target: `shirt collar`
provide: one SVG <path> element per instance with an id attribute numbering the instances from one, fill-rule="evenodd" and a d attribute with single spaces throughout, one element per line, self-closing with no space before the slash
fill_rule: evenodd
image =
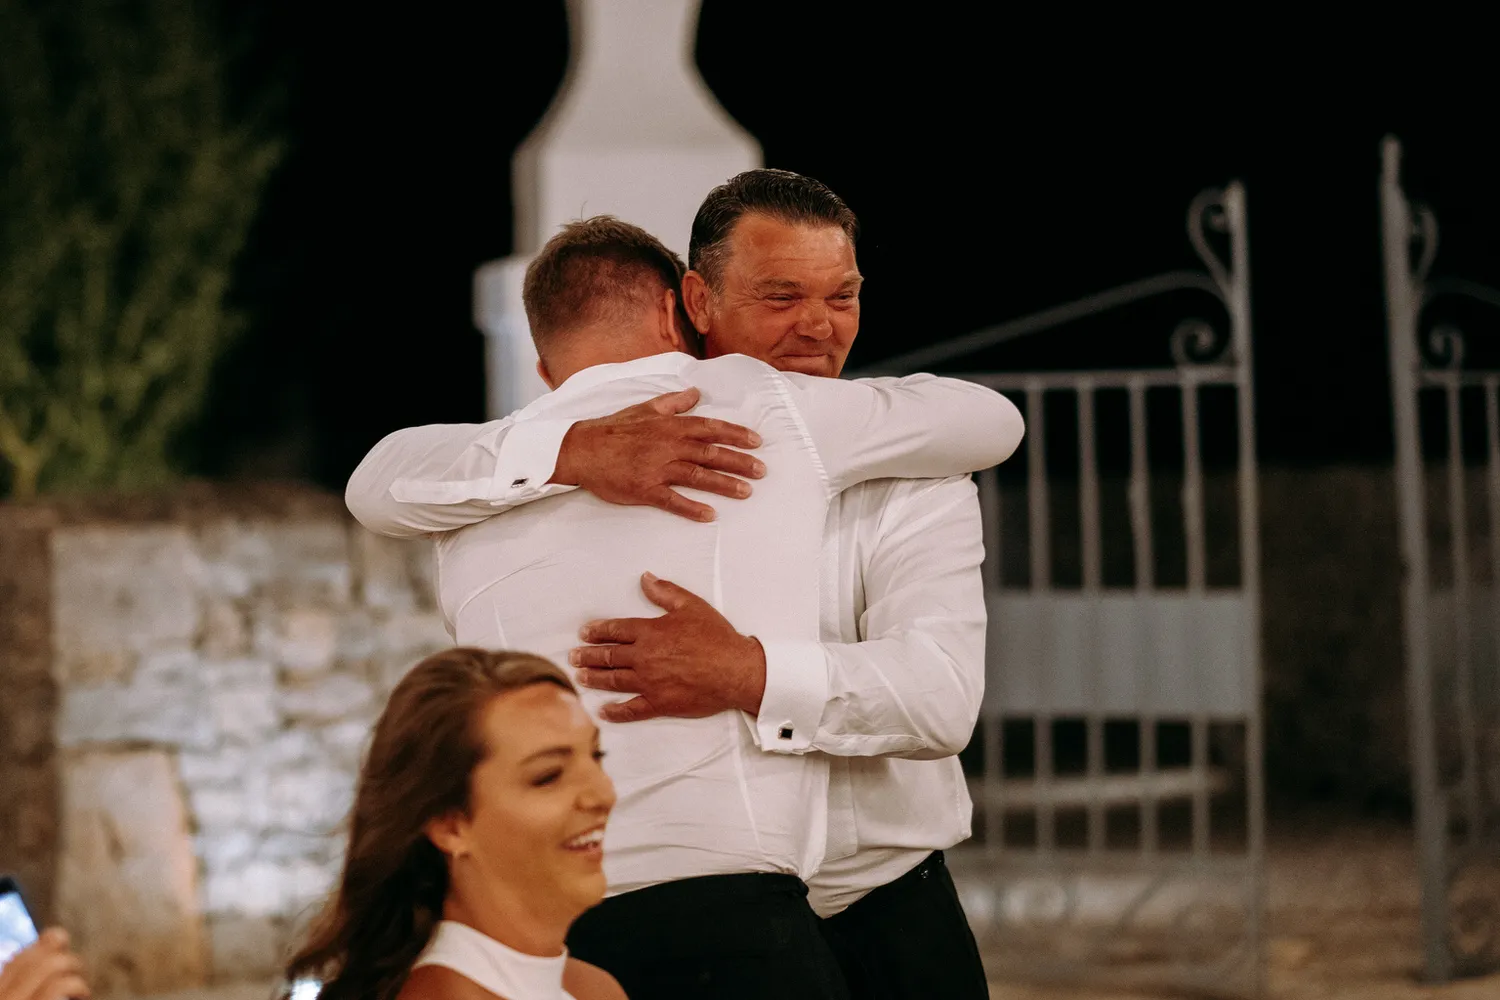
<path id="1" fill-rule="evenodd" d="M 680 373 L 697 360 L 688 354 L 680 352 L 665 352 L 625 362 L 602 364 L 583 369 L 573 374 L 553 391 L 557 393 L 573 393 L 587 390 L 607 382 L 636 376 Z"/>

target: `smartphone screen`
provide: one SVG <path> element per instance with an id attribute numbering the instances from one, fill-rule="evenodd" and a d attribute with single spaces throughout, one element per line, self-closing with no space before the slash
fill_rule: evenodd
<path id="1" fill-rule="evenodd" d="M 19 951 L 37 939 L 37 932 L 14 879 L 0 877 L 0 967 L 4 966 Z"/>
<path id="2" fill-rule="evenodd" d="M 322 984 L 318 979 L 304 978 L 295 981 L 291 984 L 288 993 L 288 1000 L 316 1000 L 321 990 Z"/>

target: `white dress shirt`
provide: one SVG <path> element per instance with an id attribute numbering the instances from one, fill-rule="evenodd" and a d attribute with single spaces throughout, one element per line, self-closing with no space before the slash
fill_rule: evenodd
<path id="1" fill-rule="evenodd" d="M 820 916 L 829 916 L 911 870 L 933 851 L 951 847 L 970 836 L 972 805 L 958 756 L 973 732 L 983 694 L 986 616 L 981 570 L 984 553 L 981 516 L 975 487 L 968 475 L 948 479 L 871 481 L 848 488 L 831 504 L 823 545 L 822 645 L 829 667 L 829 699 L 812 745 L 832 754 L 827 856 L 809 882 L 809 901 Z"/>
<path id="2" fill-rule="evenodd" d="M 602 727 L 619 799 L 604 845 L 611 894 L 674 879 L 733 872 L 785 872 L 809 878 L 829 851 L 829 756 L 805 751 L 860 735 L 856 719 L 883 729 L 879 712 L 909 729 L 908 710 L 897 704 L 884 710 L 856 689 L 829 693 L 838 669 L 818 641 L 830 606 L 820 566 L 828 555 L 822 540 L 832 500 L 848 485 L 873 477 L 946 473 L 987 466 L 1006 457 L 1020 439 L 1020 415 L 1003 397 L 967 383 L 929 377 L 851 382 L 784 374 L 742 355 L 701 362 L 676 353 L 580 371 L 556 391 L 502 422 L 398 432 L 376 446 L 350 480 L 349 507 L 366 526 L 390 535 L 438 531 L 439 601 L 458 643 L 525 649 L 563 661 L 585 619 L 659 614 L 639 591 L 639 574 L 647 569 L 711 601 L 739 631 L 759 637 L 767 654 L 767 684 L 758 719 L 734 711 L 694 720 L 666 718 Z M 601 415 L 689 385 L 704 391 L 696 412 L 757 428 L 768 473 L 746 501 L 717 501 L 717 520 L 699 525 L 651 508 L 609 505 L 588 494 L 547 485 L 565 429 L 578 419 Z M 889 732 L 876 752 L 940 752 Z M 627 696 L 584 691 L 589 708 Z"/>

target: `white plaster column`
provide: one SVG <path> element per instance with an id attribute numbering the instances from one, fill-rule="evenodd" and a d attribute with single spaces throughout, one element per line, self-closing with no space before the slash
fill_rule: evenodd
<path id="1" fill-rule="evenodd" d="M 485 333 L 489 415 L 495 418 L 524 405 L 547 391 L 534 369 L 536 358 L 521 300 L 522 276 L 531 257 L 565 222 L 607 212 L 644 227 L 685 258 L 692 218 L 706 192 L 735 174 L 762 164 L 759 146 L 720 106 L 697 71 L 693 57 L 700 0 L 568 0 L 571 60 L 561 88 L 542 120 L 518 150 L 513 161 L 514 255 L 482 266 L 475 275 L 475 323 Z"/>

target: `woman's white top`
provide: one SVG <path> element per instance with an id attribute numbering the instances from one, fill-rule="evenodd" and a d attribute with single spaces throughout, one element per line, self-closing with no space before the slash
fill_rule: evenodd
<path id="1" fill-rule="evenodd" d="M 523 954 L 464 924 L 445 920 L 440 922 L 434 936 L 413 967 L 440 966 L 456 972 L 505 1000 L 575 1000 L 562 986 L 567 953 L 548 958 Z"/>

